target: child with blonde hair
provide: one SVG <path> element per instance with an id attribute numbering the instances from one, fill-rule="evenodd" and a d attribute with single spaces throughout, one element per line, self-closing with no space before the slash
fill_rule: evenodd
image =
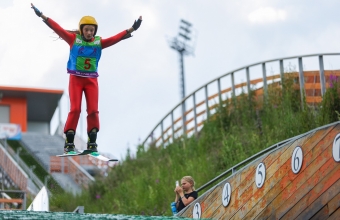
<path id="1" fill-rule="evenodd" d="M 197 199 L 198 195 L 197 191 L 195 191 L 195 183 L 194 179 L 190 176 L 183 176 L 181 180 L 181 185 L 176 187 L 174 191 L 176 195 L 175 201 L 177 210 L 178 212 L 180 211 L 196 199 Z"/>

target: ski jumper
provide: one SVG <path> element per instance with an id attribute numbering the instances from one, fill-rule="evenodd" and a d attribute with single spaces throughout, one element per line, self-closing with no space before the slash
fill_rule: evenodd
<path id="1" fill-rule="evenodd" d="M 100 126 L 99 122 L 98 99 L 98 65 L 101 55 L 101 50 L 115 44 L 121 40 L 128 32 L 125 30 L 112 37 L 106 39 L 96 36 L 90 41 L 86 41 L 78 34 L 71 33 L 65 30 L 58 24 L 50 18 L 46 22 L 51 29 L 70 45 L 70 54 L 67 66 L 67 71 L 70 75 L 69 80 L 70 109 L 64 129 L 64 134 L 69 130 L 76 130 L 81 110 L 82 94 L 84 92 L 86 101 L 87 111 L 87 130 L 88 134 L 95 127 L 99 132 Z"/>

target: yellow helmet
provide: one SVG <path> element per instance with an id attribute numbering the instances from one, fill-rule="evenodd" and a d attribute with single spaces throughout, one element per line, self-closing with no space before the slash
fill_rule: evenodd
<path id="1" fill-rule="evenodd" d="M 98 28 L 98 24 L 95 19 L 94 17 L 90 16 L 84 16 L 84 18 L 83 16 L 79 22 L 79 30 L 81 34 L 82 35 L 83 35 L 82 31 L 82 27 L 85 25 L 94 25 L 95 27 L 94 35 L 95 37 Z"/>

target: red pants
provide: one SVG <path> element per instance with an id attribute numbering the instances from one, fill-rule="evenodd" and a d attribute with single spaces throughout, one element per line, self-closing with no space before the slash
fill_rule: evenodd
<path id="1" fill-rule="evenodd" d="M 97 78 L 80 77 L 78 76 L 70 75 L 69 82 L 70 111 L 64 128 L 65 134 L 68 130 L 72 130 L 76 131 L 77 126 L 81 110 L 82 94 L 84 92 L 86 100 L 87 108 L 87 132 L 89 133 L 93 128 L 97 128 L 99 131 L 99 122 L 98 99 L 98 83 Z"/>

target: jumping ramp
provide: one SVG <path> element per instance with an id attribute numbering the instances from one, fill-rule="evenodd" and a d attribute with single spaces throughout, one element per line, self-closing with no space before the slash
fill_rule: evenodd
<path id="1" fill-rule="evenodd" d="M 278 147 L 259 157 L 230 176 L 226 178 L 200 196 L 192 203 L 179 213 L 178 216 L 192 218 L 231 219 L 340 219 L 340 122 L 324 126 L 290 139 L 286 142 Z"/>

